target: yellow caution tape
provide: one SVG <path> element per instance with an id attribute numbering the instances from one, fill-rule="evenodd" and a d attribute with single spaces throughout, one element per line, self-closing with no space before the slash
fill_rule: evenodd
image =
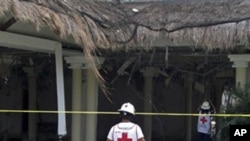
<path id="1" fill-rule="evenodd" d="M 51 114 L 85 114 L 98 114 L 109 115 L 113 115 L 118 114 L 118 112 L 98 111 L 62 111 L 44 110 L 0 110 L 0 113 L 34 113 Z M 155 113 L 141 112 L 137 112 L 136 115 L 143 115 L 160 116 L 200 116 L 200 114 L 198 113 Z M 211 116 L 222 117 L 250 117 L 250 114 L 210 114 Z"/>

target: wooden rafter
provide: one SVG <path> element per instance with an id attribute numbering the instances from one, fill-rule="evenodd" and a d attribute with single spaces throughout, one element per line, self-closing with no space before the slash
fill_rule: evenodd
<path id="1" fill-rule="evenodd" d="M 17 20 L 13 17 L 10 18 L 10 19 L 0 26 L 0 30 L 3 31 L 7 30 L 8 28 L 17 22 Z"/>

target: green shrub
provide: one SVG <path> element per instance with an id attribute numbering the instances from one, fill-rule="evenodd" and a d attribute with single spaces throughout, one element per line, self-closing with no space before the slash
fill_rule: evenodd
<path id="1" fill-rule="evenodd" d="M 250 113 L 250 96 L 246 91 L 250 88 L 248 84 L 245 91 L 244 91 L 241 89 L 231 89 L 228 93 L 230 100 L 235 100 L 235 103 L 231 103 L 229 102 L 226 107 L 221 107 L 221 113 L 230 114 L 248 114 Z M 250 117 L 235 116 L 235 115 L 234 116 L 230 116 L 220 117 L 218 118 L 217 141 L 229 141 L 229 137 L 230 137 L 229 133 L 230 133 L 229 129 L 230 125 L 239 125 L 250 124 Z"/>

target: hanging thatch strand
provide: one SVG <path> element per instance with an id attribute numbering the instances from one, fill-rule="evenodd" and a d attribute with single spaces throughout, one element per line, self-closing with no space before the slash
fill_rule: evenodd
<path id="1" fill-rule="evenodd" d="M 245 0 L 202 1 L 166 2 L 130 3 L 125 3 L 117 4 L 105 2 L 97 2 L 80 0 L 1 0 L 0 7 L 0 16 L 12 15 L 17 20 L 35 25 L 38 30 L 43 27 L 48 28 L 58 34 L 62 38 L 66 38 L 70 36 L 74 38 L 76 43 L 82 47 L 85 55 L 88 59 L 100 82 L 104 82 L 94 65 L 93 54 L 98 48 L 110 49 L 114 50 L 121 49 L 134 49 L 132 48 L 139 45 L 142 47 L 151 47 L 151 42 L 160 35 L 158 31 L 163 31 L 165 40 L 168 40 L 174 44 L 183 41 L 190 41 L 199 47 L 205 47 L 210 49 L 216 47 L 227 49 L 233 47 L 240 42 L 242 44 L 248 46 L 249 42 L 250 24 L 249 25 L 250 13 L 250 1 Z"/>

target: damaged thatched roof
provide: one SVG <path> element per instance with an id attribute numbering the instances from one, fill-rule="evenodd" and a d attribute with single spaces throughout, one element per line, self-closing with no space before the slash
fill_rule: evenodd
<path id="1" fill-rule="evenodd" d="M 249 22 L 250 16 L 250 2 L 247 0 L 199 1 L 164 2 L 130 3 L 120 3 L 96 2 L 80 0 L 1 0 L 0 7 L 0 16 L 12 15 L 17 20 L 30 23 L 36 26 L 38 30 L 42 27 L 47 27 L 58 34 L 63 38 L 71 36 L 74 38 L 76 43 L 82 47 L 86 56 L 90 62 L 94 51 L 100 48 L 117 50 L 118 49 L 133 49 L 133 47 L 151 47 L 152 40 L 160 36 L 165 40 L 175 43 L 185 40 L 192 41 L 198 47 L 210 48 L 219 47 L 225 49 L 232 48 L 240 42 L 248 48 L 250 33 L 250 26 Z"/>

